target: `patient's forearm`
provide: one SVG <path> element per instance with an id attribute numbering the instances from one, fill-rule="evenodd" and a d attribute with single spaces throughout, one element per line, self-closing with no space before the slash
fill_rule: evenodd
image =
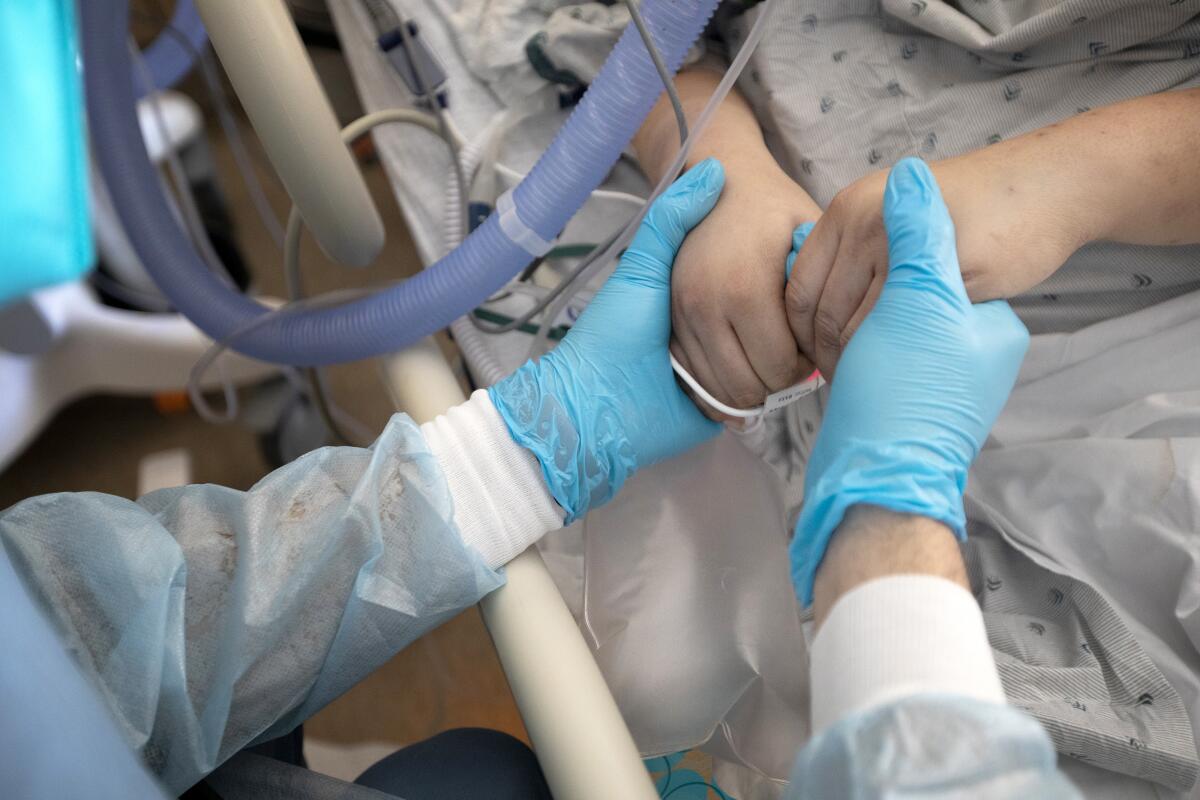
<path id="1" fill-rule="evenodd" d="M 1200 244 L 1200 113 L 1200 89 L 1152 95 L 1090 112 L 1072 121 L 1080 127 L 1081 147 L 1090 155 L 1097 171 L 1106 174 L 1109 189 L 1101 218 L 1102 225 L 1094 238 L 1149 245 Z"/>
<path id="2" fill-rule="evenodd" d="M 725 168 L 727 181 L 726 193 L 737 190 L 743 181 L 767 180 L 787 177 L 766 146 L 761 129 L 750 106 L 735 88 L 726 96 L 709 125 L 692 147 L 685 169 L 711 156 L 720 160 Z M 664 93 L 645 120 L 633 141 L 634 150 L 643 169 L 651 180 L 657 182 L 668 169 L 680 146 L 678 126 L 670 102 Z M 674 81 L 689 124 L 694 124 L 720 81 L 720 74 L 703 66 L 681 70 Z M 797 209 L 814 218 L 820 215 L 820 208 L 805 196 L 812 208 Z"/>
<path id="3" fill-rule="evenodd" d="M 1078 243 L 1102 240 L 1144 245 L 1200 244 L 1200 89 L 1154 94 L 1091 110 L 1050 126 L 949 161 L 981 159 L 994 160 L 1010 171 L 1011 190 L 1043 191 L 1064 207 L 1050 210 L 1076 226 Z M 1018 165 L 1025 164 L 1036 173 L 1023 179 Z"/>

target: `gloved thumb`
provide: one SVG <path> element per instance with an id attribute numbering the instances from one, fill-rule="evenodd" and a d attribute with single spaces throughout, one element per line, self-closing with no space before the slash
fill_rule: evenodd
<path id="1" fill-rule="evenodd" d="M 668 279 L 676 255 L 688 233 L 705 218 L 715 205 L 723 188 L 725 177 L 723 167 L 717 160 L 710 158 L 699 163 L 674 182 L 650 207 L 622 260 L 621 268 L 617 274 L 627 278 Z M 651 275 L 643 274 L 651 270 Z"/>
<path id="2" fill-rule="evenodd" d="M 889 272 L 887 284 L 917 282 L 944 289 L 950 297 L 964 303 L 969 303 L 963 283 L 957 255 L 954 226 L 936 181 L 926 164 L 918 158 L 906 158 L 895 165 L 889 175 L 883 198 L 883 218 L 889 243 Z"/>
<path id="3" fill-rule="evenodd" d="M 1027 329 L 1008 303 L 1002 300 L 994 300 L 974 305 L 972 312 L 975 316 L 977 334 L 986 340 L 988 348 L 1003 357 L 1003 361 L 1014 364 L 1014 379 L 1016 366 L 1020 365 L 1028 348 L 1030 336 Z"/>
<path id="4" fill-rule="evenodd" d="M 796 260 L 804 243 L 815 227 L 816 223 L 812 221 L 808 221 L 800 224 L 793 232 L 792 243 L 792 248 L 786 259 L 785 266 L 785 280 L 789 280 Z"/>

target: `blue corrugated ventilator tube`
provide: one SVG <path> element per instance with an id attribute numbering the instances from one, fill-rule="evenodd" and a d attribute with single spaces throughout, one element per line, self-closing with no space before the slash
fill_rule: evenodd
<path id="1" fill-rule="evenodd" d="M 133 70 L 134 90 L 139 98 L 153 91 L 171 88 L 189 73 L 207 44 L 207 34 L 193 0 L 178 0 L 167 26 L 142 53 L 146 69 L 153 87 L 147 87 L 146 82 L 138 70 Z M 88 5 L 88 0 L 83 0 L 82 5 Z"/>
<path id="2" fill-rule="evenodd" d="M 137 121 L 128 47 L 128 0 L 84 0 L 80 5 L 90 131 L 97 160 L 125 228 L 146 269 L 174 306 L 214 340 L 224 340 L 270 310 L 234 289 L 205 266 L 163 201 L 161 184 L 147 156 Z M 314 366 L 366 358 L 405 348 L 478 306 L 529 263 L 532 256 L 505 236 L 494 213 L 453 251 L 422 272 L 399 285 L 345 305 L 285 313 L 238 336 L 229 346 L 249 356 L 274 363 Z M 586 94 L 544 154 L 512 194 L 520 220 L 545 240 L 553 240 L 607 174 L 664 88 L 637 31 L 629 25 Z M 676 71 L 692 43 L 698 38 L 719 0 L 645 0 L 643 13 L 669 68 Z"/>

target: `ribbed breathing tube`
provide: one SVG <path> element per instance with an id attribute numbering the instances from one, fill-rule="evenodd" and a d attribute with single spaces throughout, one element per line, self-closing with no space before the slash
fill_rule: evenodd
<path id="1" fill-rule="evenodd" d="M 152 91 L 171 88 L 189 73 L 207 45 L 207 34 L 193 0 L 177 0 L 172 16 L 158 36 L 142 53 L 151 86 L 137 69 L 133 71 L 134 88 L 139 97 L 144 96 Z"/>
<path id="2" fill-rule="evenodd" d="M 271 310 L 237 291 L 204 265 L 163 200 L 161 185 L 147 155 L 138 125 L 127 42 L 128 0 L 89 0 L 80 4 L 89 123 L 96 158 L 132 244 L 153 279 L 174 306 L 214 340 L 223 340 L 243 330 L 229 345 L 245 355 L 274 363 L 314 366 L 366 358 L 398 350 L 438 330 L 482 303 L 531 261 L 530 240 L 552 241 L 611 169 L 662 91 L 661 81 L 636 30 L 626 29 L 585 96 L 526 178 L 514 189 L 509 214 L 493 214 L 453 251 L 406 282 L 366 298 L 333 308 L 312 308 L 281 314 L 257 327 L 250 323 Z M 702 31 L 719 0 L 646 0 L 643 13 L 666 63 L 674 72 Z"/>

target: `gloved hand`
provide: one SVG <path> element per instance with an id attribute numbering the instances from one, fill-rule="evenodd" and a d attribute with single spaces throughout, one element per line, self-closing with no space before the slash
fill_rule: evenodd
<path id="1" fill-rule="evenodd" d="M 1028 332 L 1003 300 L 971 305 L 965 290 L 956 253 L 954 227 L 933 175 L 921 160 L 909 158 L 896 165 L 888 178 L 883 201 L 883 217 L 889 241 L 889 270 L 879 300 L 845 348 L 833 379 L 830 402 L 807 468 L 804 502 L 790 551 L 793 582 L 804 605 L 812 603 L 813 579 L 830 539 L 850 507 L 861 503 L 932 518 L 946 524 L 961 539 L 966 535 L 962 497 L 969 468 L 1012 389 L 1028 343 Z"/>
<path id="2" fill-rule="evenodd" d="M 688 171 L 653 203 L 617 269 L 560 344 L 537 362 L 531 361 L 489 389 L 489 395 L 516 442 L 536 454 L 553 497 L 567 513 L 567 524 L 609 500 L 637 469 L 675 455 L 717 434 L 721 426 L 705 418 L 676 384 L 667 349 L 670 333 L 670 279 L 673 262 L 686 234 L 715 206 L 725 181 L 721 163 L 709 158 Z"/>

